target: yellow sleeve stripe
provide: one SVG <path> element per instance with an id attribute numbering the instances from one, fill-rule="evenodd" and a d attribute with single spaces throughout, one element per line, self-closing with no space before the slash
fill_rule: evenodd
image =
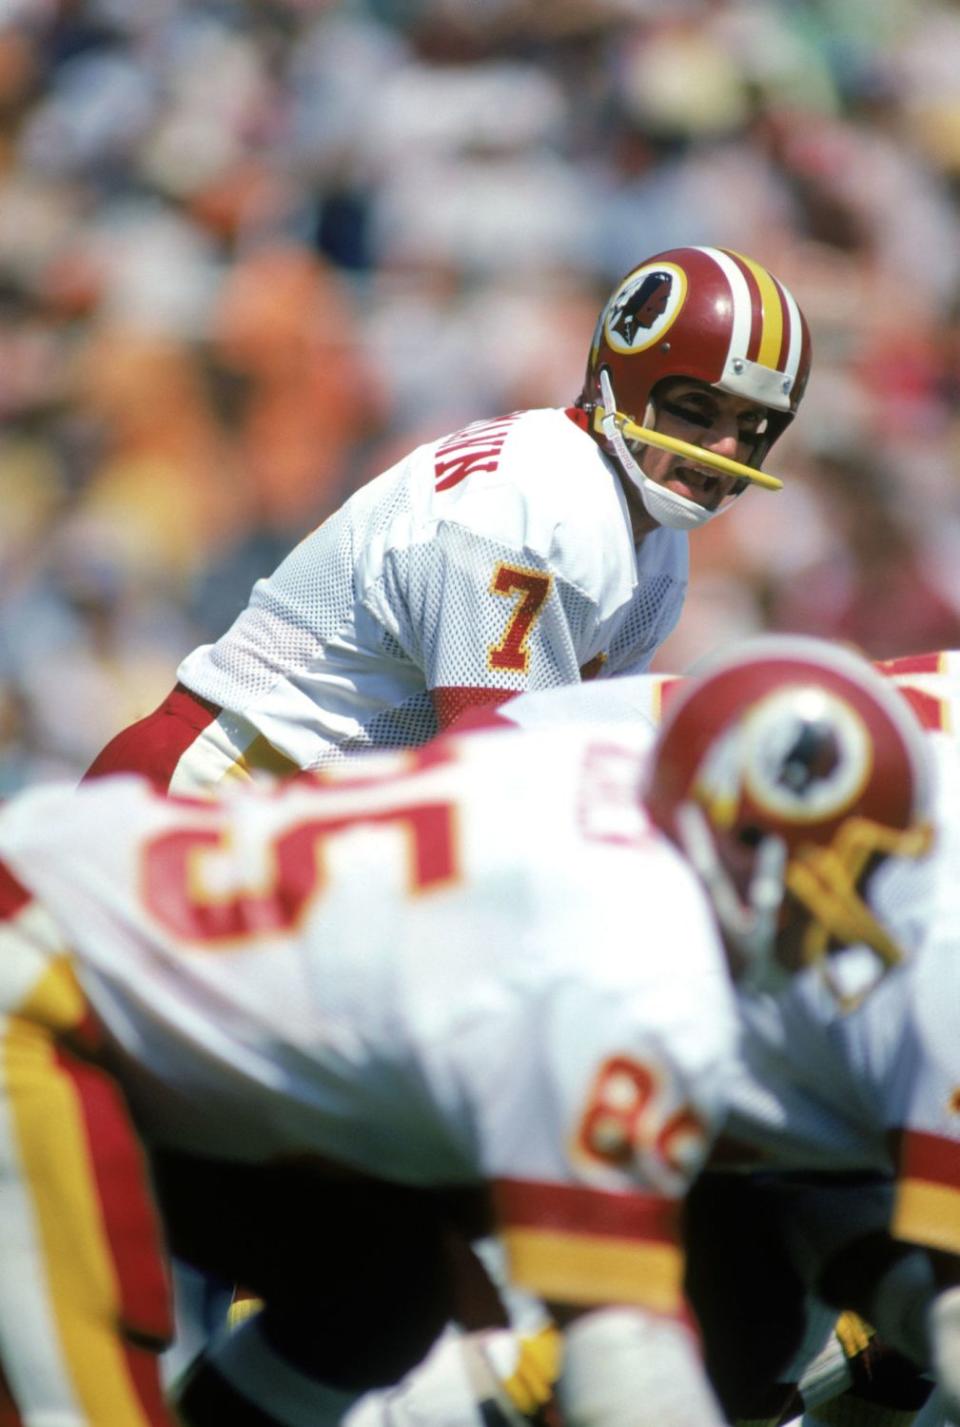
<path id="1" fill-rule="evenodd" d="M 503 1233 L 514 1281 L 549 1301 L 584 1304 L 617 1303 L 640 1305 L 662 1314 L 676 1314 L 682 1306 L 683 1256 L 677 1245 L 665 1242 L 645 1243 L 603 1235 L 570 1235 L 561 1231 L 512 1228 Z"/>
<path id="2" fill-rule="evenodd" d="M 61 955 L 49 963 L 17 1008 L 19 1016 L 59 1034 L 65 1033 L 79 1026 L 88 1016 L 88 1006 L 70 960 L 66 955 Z"/>
<path id="3" fill-rule="evenodd" d="M 919 1179 L 905 1178 L 898 1185 L 892 1228 L 895 1237 L 952 1253 L 960 1253 L 960 1189 Z"/>
<path id="4" fill-rule="evenodd" d="M 243 753 L 226 772 L 224 777 L 245 780 L 250 779 L 255 771 L 265 773 L 275 777 L 284 778 L 297 774 L 301 771 L 298 765 L 278 750 L 261 734 L 256 737 Z"/>

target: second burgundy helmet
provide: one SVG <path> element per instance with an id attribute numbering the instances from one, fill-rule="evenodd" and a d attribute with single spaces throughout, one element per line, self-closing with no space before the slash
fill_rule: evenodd
<path id="1" fill-rule="evenodd" d="M 885 856 L 920 857 L 929 846 L 932 787 L 925 735 L 902 695 L 862 657 L 825 641 L 782 635 L 760 636 L 717 658 L 671 700 L 652 757 L 644 799 L 654 822 L 683 849 L 705 883 L 725 932 L 758 982 L 774 970 L 776 928 L 788 891 L 810 917 L 801 953 L 805 962 L 821 961 L 831 945 L 864 945 L 888 966 L 900 959 L 900 948 L 863 899 L 863 879 Z"/>

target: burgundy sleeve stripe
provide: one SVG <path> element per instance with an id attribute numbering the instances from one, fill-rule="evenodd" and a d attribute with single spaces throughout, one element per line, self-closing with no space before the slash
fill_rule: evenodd
<path id="1" fill-rule="evenodd" d="M 22 885 L 1 860 L 0 862 L 0 920 L 10 920 L 20 912 L 32 899 L 30 892 Z"/>
<path id="2" fill-rule="evenodd" d="M 930 1183 L 960 1189 L 960 1142 L 927 1132 L 905 1129 L 898 1132 L 898 1165 L 901 1178 L 926 1181 Z"/>
<path id="3" fill-rule="evenodd" d="M 87 780 L 115 773 L 134 773 L 143 775 L 162 791 L 166 791 L 182 756 L 204 730 L 219 717 L 221 709 L 178 683 L 156 710 L 122 730 L 102 749 L 83 776 Z"/>
<path id="4" fill-rule="evenodd" d="M 585 1187 L 500 1178 L 494 1185 L 495 1206 L 501 1223 L 511 1228 L 526 1228 L 587 1234 L 600 1237 L 625 1238 L 673 1244 L 679 1242 L 679 1206 L 675 1201 L 637 1192 L 610 1192 Z"/>
<path id="5" fill-rule="evenodd" d="M 898 1172 L 891 1228 L 894 1237 L 940 1250 L 955 1255 L 960 1251 L 960 1143 L 928 1132 L 900 1129 L 890 1133 L 891 1148 Z"/>

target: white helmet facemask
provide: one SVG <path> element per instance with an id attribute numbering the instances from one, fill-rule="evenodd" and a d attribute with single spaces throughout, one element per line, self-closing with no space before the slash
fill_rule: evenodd
<path id="1" fill-rule="evenodd" d="M 689 531 L 700 527 L 734 503 L 732 499 L 715 509 L 710 509 L 659 484 L 648 477 L 630 451 L 618 423 L 617 407 L 609 374 L 605 368 L 601 368 L 599 375 L 604 411 L 601 423 L 604 434 L 610 442 L 624 473 L 640 493 L 646 512 L 660 525 L 677 531 Z"/>

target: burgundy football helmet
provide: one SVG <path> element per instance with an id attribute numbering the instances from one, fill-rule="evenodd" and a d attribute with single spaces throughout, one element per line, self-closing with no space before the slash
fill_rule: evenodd
<path id="1" fill-rule="evenodd" d="M 738 495 L 749 481 L 777 489 L 782 482 L 759 471 L 764 458 L 794 416 L 806 388 L 811 362 L 811 341 L 806 321 L 790 291 L 760 264 L 736 252 L 712 247 L 685 247 L 665 251 L 644 262 L 621 280 L 601 313 L 596 327 L 579 404 L 587 413 L 598 441 L 645 497 L 652 495 L 659 503 L 654 513 L 661 522 L 686 529 L 708 517 L 676 507 L 677 520 L 669 518 L 676 501 L 661 502 L 657 487 L 645 477 L 641 468 L 643 445 L 660 445 L 689 456 L 694 448 L 651 432 L 658 385 L 669 378 L 694 378 L 767 408 L 767 419 L 746 466 L 697 449 L 700 462 L 739 479 Z"/>
<path id="2" fill-rule="evenodd" d="M 774 986 L 784 975 L 774 956 L 777 931 L 782 927 L 787 893 L 807 911 L 800 958 L 804 964 L 822 960 L 831 947 L 865 945 L 888 967 L 901 959 L 900 947 L 863 901 L 863 883 L 880 859 L 892 855 L 917 857 L 930 847 L 931 782 L 925 737 L 906 701 L 864 658 L 821 640 L 766 635 L 717 660 L 673 698 L 663 723 L 651 762 L 645 796 L 653 820 L 684 851 L 703 880 L 744 979 L 755 986 Z"/>

